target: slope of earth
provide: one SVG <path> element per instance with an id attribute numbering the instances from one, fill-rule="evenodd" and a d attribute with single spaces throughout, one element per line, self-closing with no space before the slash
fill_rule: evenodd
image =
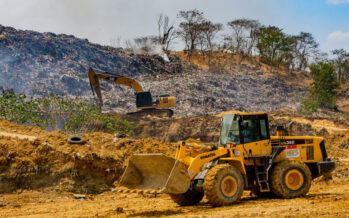
<path id="1" fill-rule="evenodd" d="M 273 74 L 257 75 L 256 70 L 259 66 L 251 67 L 244 63 L 240 70 L 235 67 L 230 70 L 216 73 L 206 69 L 202 69 L 187 61 L 183 61 L 175 55 L 170 55 L 167 63 L 160 55 L 148 55 L 136 54 L 130 50 L 89 43 L 87 39 L 79 39 L 71 35 L 47 33 L 40 33 L 32 31 L 24 31 L 0 25 L 0 86 L 0 90 L 13 88 L 16 93 L 24 93 L 28 96 L 36 96 L 47 95 L 52 93 L 62 95 L 76 95 L 88 98 L 93 98 L 87 78 L 87 70 L 91 67 L 112 73 L 131 77 L 139 81 L 145 90 L 150 90 L 155 97 L 161 94 L 169 94 L 177 97 L 177 105 L 174 109 L 176 115 L 183 116 L 197 115 L 207 113 L 215 114 L 227 110 L 241 110 L 252 111 L 259 110 L 270 111 L 288 107 L 296 108 L 306 92 L 307 87 L 304 83 L 292 84 L 286 81 L 284 77 L 280 77 Z M 104 110 L 120 113 L 135 111 L 135 99 L 133 90 L 112 84 L 102 83 L 103 96 L 105 100 Z M 298 81 L 303 79 L 297 74 Z"/>
<path id="2" fill-rule="evenodd" d="M 235 54 L 231 54 L 223 52 L 214 52 L 203 55 L 199 53 L 194 52 L 190 58 L 190 62 L 194 64 L 200 69 L 215 73 L 235 73 L 239 72 L 243 73 L 254 72 L 283 80 L 292 85 L 308 87 L 311 82 L 311 77 L 309 72 L 297 70 L 291 70 L 283 66 L 275 67 L 265 64 L 260 60 L 260 56 L 254 56 Z M 187 62 L 188 60 L 188 54 L 182 51 L 172 53 L 176 54 L 182 61 Z"/>
<path id="3" fill-rule="evenodd" d="M 135 153 L 163 153 L 169 156 L 174 156 L 176 146 L 175 142 L 180 140 L 197 139 L 207 143 L 217 143 L 220 129 L 220 116 L 197 116 L 190 118 L 181 118 L 141 120 L 135 124 L 139 132 L 132 138 L 118 138 L 114 135 L 105 133 L 95 132 L 82 135 L 86 141 L 85 145 L 70 144 L 66 141 L 70 135 L 63 132 L 48 132 L 37 128 L 18 125 L 4 120 L 0 120 L 0 174 L 2 179 L 0 185 L 0 193 L 17 191 L 19 189 L 40 189 L 49 187 L 61 191 L 70 191 L 80 193 L 98 193 L 108 190 L 116 184 L 122 173 L 129 157 Z M 340 182 L 349 181 L 348 163 L 349 155 L 349 127 L 347 119 L 326 119 L 314 117 L 307 117 L 286 112 L 272 112 L 269 117 L 272 134 L 274 134 L 276 126 L 286 124 L 293 120 L 293 135 L 318 135 L 323 136 L 327 139 L 326 146 L 330 157 L 339 163 L 333 177 L 334 181 Z"/>
<path id="4" fill-rule="evenodd" d="M 47 132 L 37 128 L 21 126 L 15 124 L 4 120 L 0 120 L 0 193 L 6 193 L 26 189 L 33 190 L 41 190 L 46 188 L 53 189 L 57 191 L 69 191 L 77 193 L 99 193 L 106 190 L 109 190 L 122 174 L 128 157 L 134 153 L 163 153 L 170 156 L 174 156 L 175 144 L 159 142 L 151 139 L 117 139 L 114 135 L 96 132 L 82 135 L 86 142 L 84 145 L 73 144 L 69 144 L 67 139 L 71 136 L 63 132 Z"/>
<path id="5" fill-rule="evenodd" d="M 87 142 L 83 145 L 71 145 L 67 143 L 68 134 L 61 132 L 48 132 L 32 127 L 20 126 L 4 120 L 0 120 L 0 175 L 1 179 L 0 192 L 0 216 L 52 217 L 63 216 L 75 217 L 110 216 L 118 217 L 173 216 L 267 216 L 273 217 L 282 216 L 311 216 L 315 215 L 332 217 L 341 216 L 348 213 L 349 193 L 349 140 L 348 121 L 345 117 L 333 118 L 325 118 L 333 114 L 319 113 L 313 117 L 309 117 L 288 112 L 271 112 L 270 120 L 273 132 L 277 125 L 284 124 L 294 120 L 294 132 L 298 135 L 324 135 L 327 141 L 326 145 L 329 156 L 338 163 L 331 180 L 327 177 L 321 177 L 313 181 L 312 187 L 308 195 L 302 198 L 288 200 L 280 199 L 258 199 L 252 196 L 246 191 L 240 203 L 229 206 L 212 208 L 205 198 L 198 206 L 188 207 L 177 207 L 167 195 L 135 194 L 126 194 L 113 192 L 113 187 L 118 184 L 118 179 L 122 173 L 128 158 L 134 153 L 145 153 L 160 152 L 170 156 L 174 156 L 175 144 L 162 142 L 149 139 L 133 139 L 129 138 L 117 139 L 114 135 L 102 133 L 90 133 L 83 135 Z M 212 141 L 219 130 L 219 116 L 200 116 L 189 119 L 178 118 L 153 120 L 156 131 L 167 125 L 175 125 L 172 131 L 183 129 L 193 128 L 191 133 L 195 138 L 201 129 L 211 131 L 203 132 L 201 136 L 208 141 Z M 144 121 L 145 128 L 155 128 L 148 126 L 148 121 Z M 183 140 L 188 137 L 180 133 Z M 149 135 L 145 130 L 142 137 Z M 157 126 L 163 122 L 163 126 Z M 78 195 L 72 193 L 83 193 Z"/>

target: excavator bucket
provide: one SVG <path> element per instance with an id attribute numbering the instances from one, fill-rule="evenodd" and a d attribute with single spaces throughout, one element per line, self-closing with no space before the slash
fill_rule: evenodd
<path id="1" fill-rule="evenodd" d="M 187 170 L 187 166 L 174 158 L 168 157 L 162 154 L 136 154 L 131 157 L 129 161 L 128 165 L 122 177 L 120 182 L 119 189 L 125 188 L 130 189 L 142 190 L 146 191 L 146 190 L 159 193 L 176 194 L 180 194 L 184 193 L 189 189 L 190 183 L 190 179 Z"/>

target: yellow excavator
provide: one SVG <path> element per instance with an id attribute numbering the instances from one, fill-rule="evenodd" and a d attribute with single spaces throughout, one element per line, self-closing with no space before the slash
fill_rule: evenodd
<path id="1" fill-rule="evenodd" d="M 139 111 L 135 112 L 131 112 L 127 114 L 153 115 L 160 116 L 164 116 L 171 117 L 173 114 L 173 110 L 168 109 L 176 105 L 176 97 L 167 95 L 161 95 L 154 101 L 150 92 L 148 91 L 144 91 L 140 84 L 136 81 L 134 79 L 118 75 L 113 74 L 106 72 L 102 73 L 100 72 L 96 72 L 94 69 L 90 68 L 88 74 L 89 79 L 91 87 L 93 94 L 96 94 L 98 99 L 98 105 L 101 109 L 103 102 L 99 80 L 100 79 L 108 81 L 117 84 L 126 86 L 131 88 L 135 91 L 136 99 L 136 106 Z"/>
<path id="2" fill-rule="evenodd" d="M 164 193 L 169 194 L 174 202 L 180 205 L 193 205 L 199 203 L 205 194 L 209 203 L 216 206 L 232 204 L 240 199 L 244 190 L 250 190 L 258 196 L 274 195 L 283 198 L 293 198 L 305 195 L 309 190 L 313 179 L 322 175 L 327 174 L 334 170 L 336 164 L 327 157 L 324 138 L 312 136 L 292 136 L 291 132 L 287 133 L 286 128 L 278 126 L 276 136 L 270 136 L 267 113 L 261 112 L 253 113 L 237 112 L 225 113 L 222 119 L 222 126 L 218 146 L 208 146 L 200 143 L 178 142 L 175 158 L 169 157 L 162 154 L 136 154 L 130 157 L 127 167 L 119 183 L 118 192 L 131 192 Z"/>

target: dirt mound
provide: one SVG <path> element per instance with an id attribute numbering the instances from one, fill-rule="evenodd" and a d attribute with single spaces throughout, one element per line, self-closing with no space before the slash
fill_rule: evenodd
<path id="1" fill-rule="evenodd" d="M 131 138 L 119 138 L 111 134 L 96 132 L 81 135 L 86 141 L 84 145 L 69 144 L 67 140 L 71 135 L 63 132 L 48 132 L 35 127 L 22 126 L 0 119 L 0 193 L 11 192 L 21 189 L 33 189 L 38 190 L 48 187 L 57 191 L 68 191 L 78 193 L 98 193 L 110 189 L 113 185 L 117 185 L 118 180 L 122 174 L 130 156 L 136 153 L 163 153 L 168 156 L 174 156 L 176 147 L 175 141 L 184 140 L 197 140 L 214 143 L 218 142 L 221 120 L 220 116 L 211 116 L 207 115 L 182 118 L 156 118 L 152 117 L 140 118 L 129 118 L 136 125 L 136 134 Z M 294 135 L 315 135 L 324 136 L 326 141 L 327 154 L 338 164 L 332 178 L 334 183 L 349 182 L 349 149 L 346 149 L 346 144 L 349 140 L 349 132 L 347 122 L 335 119 L 331 120 L 316 118 L 311 118 L 290 112 L 272 112 L 269 117 L 272 135 L 275 134 L 276 126 L 294 121 L 293 130 Z M 114 114 L 113 116 L 126 118 L 123 116 Z M 326 180 L 316 180 L 321 182 Z"/>
<path id="2" fill-rule="evenodd" d="M 104 191 L 110 188 L 113 184 L 122 174 L 126 163 L 131 154 L 138 153 L 163 153 L 167 155 L 174 156 L 175 145 L 170 143 L 164 143 L 149 139 L 131 139 L 127 138 L 119 139 L 113 135 L 98 132 L 85 134 L 81 136 L 87 141 L 85 145 L 69 144 L 66 140 L 71 136 L 63 132 L 51 132 L 43 131 L 38 128 L 27 127 L 14 124 L 8 121 L 0 120 L 0 129 L 4 134 L 0 135 L 0 175 L 1 179 L 0 188 L 0 193 L 11 192 L 21 189 L 41 189 L 47 187 L 53 187 L 58 191 L 69 191 L 79 193 L 96 193 Z M 27 136 L 36 137 L 35 141 L 24 137 L 20 138 L 17 136 Z"/>

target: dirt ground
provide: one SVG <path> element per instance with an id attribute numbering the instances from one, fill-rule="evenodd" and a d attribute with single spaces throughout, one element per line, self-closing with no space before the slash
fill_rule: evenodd
<path id="1" fill-rule="evenodd" d="M 349 217 L 349 184 L 335 184 L 329 183 L 314 184 L 309 193 L 304 198 L 290 199 L 259 199 L 249 195 L 248 191 L 245 192 L 241 201 L 233 205 L 222 207 L 213 207 L 204 199 L 199 205 L 195 206 L 179 207 L 167 195 L 149 196 L 144 196 L 136 194 L 131 194 L 117 193 L 109 191 L 98 195 L 87 195 L 82 199 L 76 199 L 72 193 L 64 192 L 66 193 L 27 191 L 17 194 L 8 194 L 0 197 L 0 217 L 10 217 L 14 216 L 31 217 L 145 217 L 149 216 L 164 217 L 250 217 L 259 217 L 263 216 L 272 217 L 313 217 L 317 216 L 328 217 Z"/>
<path id="2" fill-rule="evenodd" d="M 143 217 L 150 216 L 163 217 L 167 216 L 180 217 L 259 217 L 263 216 L 274 217 L 308 217 L 312 216 L 331 217 L 349 217 L 349 126 L 347 118 L 343 117 L 332 119 L 323 114 L 313 117 L 308 117 L 286 112 L 271 113 L 270 120 L 272 128 L 282 123 L 287 123 L 291 120 L 295 121 L 294 132 L 299 134 L 321 135 L 325 137 L 328 154 L 336 163 L 336 169 L 332 175 L 332 179 L 320 177 L 313 181 L 311 190 L 305 197 L 294 199 L 259 199 L 250 195 L 250 191 L 245 191 L 243 197 L 239 203 L 229 206 L 212 208 L 205 198 L 198 206 L 179 207 L 165 194 L 158 195 L 129 193 L 119 193 L 114 190 L 129 158 L 133 153 L 163 153 L 169 156 L 173 156 L 175 151 L 176 143 L 164 142 L 177 132 L 181 138 L 185 139 L 189 137 L 211 140 L 217 137 L 220 119 L 213 116 L 169 119 L 155 121 L 149 126 L 149 121 L 141 121 L 138 125 L 143 125 L 143 131 L 135 138 L 119 138 L 115 135 L 97 132 L 81 135 L 87 142 L 82 145 L 72 145 L 67 142 L 69 134 L 62 132 L 47 132 L 37 128 L 18 125 L 4 120 L 0 120 L 0 217 Z M 161 129 L 169 134 L 164 138 L 156 140 L 147 137 L 161 135 Z M 191 126 L 191 133 L 186 132 Z"/>

